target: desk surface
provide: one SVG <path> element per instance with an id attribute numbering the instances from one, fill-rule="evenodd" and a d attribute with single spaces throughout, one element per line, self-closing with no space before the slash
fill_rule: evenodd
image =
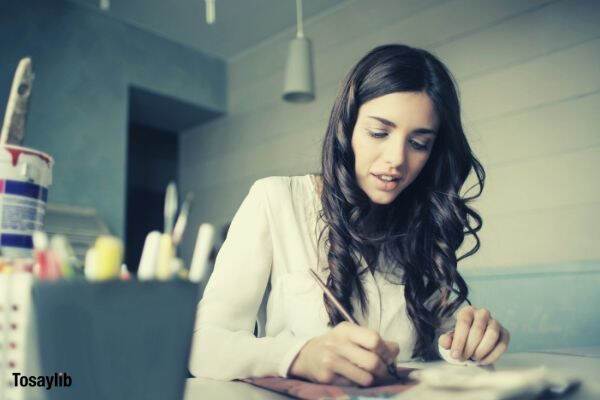
<path id="1" fill-rule="evenodd" d="M 600 399 L 600 347 L 592 348 L 560 349 L 544 351 L 505 354 L 495 365 L 497 370 L 517 368 L 529 368 L 541 366 L 545 366 L 554 371 L 578 377 L 583 383 L 578 391 L 569 396 L 567 400 L 577 400 Z M 226 382 L 200 378 L 187 379 L 184 400 L 217 399 L 242 399 L 259 400 L 286 399 L 290 398 L 241 382 Z M 437 365 L 443 361 L 428 363 L 406 363 L 400 365 L 407 366 L 413 366 L 419 368 L 426 368 Z"/>

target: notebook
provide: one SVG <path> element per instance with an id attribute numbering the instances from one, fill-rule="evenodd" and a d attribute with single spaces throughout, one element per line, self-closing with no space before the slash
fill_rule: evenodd
<path id="1" fill-rule="evenodd" d="M 389 398 L 413 388 L 418 382 L 408 379 L 408 374 L 416 369 L 408 368 L 398 367 L 397 369 L 399 376 L 407 378 L 407 383 L 396 383 L 378 386 L 367 387 L 343 386 L 313 383 L 297 379 L 274 377 L 250 378 L 242 380 L 256 386 L 297 398 L 309 400 L 330 399 L 374 398 Z"/>

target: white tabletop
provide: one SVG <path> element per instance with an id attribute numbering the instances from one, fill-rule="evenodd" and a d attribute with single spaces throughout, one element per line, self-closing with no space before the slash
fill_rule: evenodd
<path id="1" fill-rule="evenodd" d="M 587 348 L 561 349 L 535 352 L 513 353 L 505 354 L 495 365 L 496 370 L 504 370 L 516 368 L 528 368 L 544 366 L 555 372 L 577 377 L 582 380 L 582 386 L 576 391 L 565 399 L 572 400 L 583 400 L 600 399 L 600 347 Z M 245 399 L 255 400 L 288 399 L 288 397 L 241 382 L 226 382 L 200 378 L 187 379 L 184 400 L 219 399 Z M 440 361 L 428 363 L 405 363 L 401 366 L 412 366 L 418 368 L 429 368 L 445 362 Z"/>

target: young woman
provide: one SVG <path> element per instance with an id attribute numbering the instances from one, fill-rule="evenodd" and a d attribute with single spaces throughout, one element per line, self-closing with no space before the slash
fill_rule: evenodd
<path id="1" fill-rule="evenodd" d="M 301 377 L 315 382 L 368 385 L 388 379 L 387 363 L 432 358 L 448 349 L 447 361 L 472 359 L 481 364 L 494 363 L 507 348 L 510 334 L 486 310 L 467 306 L 457 310 L 467 300 L 468 288 L 457 270 L 457 261 L 478 251 L 481 218 L 467 203 L 480 195 L 486 174 L 472 152 L 462 129 L 458 97 L 452 78 L 443 64 L 427 51 L 402 45 L 378 46 L 361 59 L 348 74 L 333 107 L 323 146 L 321 174 L 260 179 L 254 184 L 235 215 L 198 309 L 189 370 L 196 376 L 225 379 L 265 376 Z M 308 272 L 315 271 L 346 309 L 356 318 L 358 325 L 347 323 Z M 478 181 L 479 192 L 470 198 L 459 193 L 471 170 Z M 455 254 L 467 234 L 474 236 L 476 246 L 458 259 Z"/>

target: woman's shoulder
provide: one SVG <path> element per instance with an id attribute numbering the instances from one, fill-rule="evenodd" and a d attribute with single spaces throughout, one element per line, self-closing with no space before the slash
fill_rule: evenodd
<path id="1" fill-rule="evenodd" d="M 269 203 L 275 204 L 281 201 L 290 200 L 295 203 L 299 201 L 312 202 L 315 195 L 315 187 L 316 181 L 314 175 L 308 174 L 307 175 L 291 176 L 271 176 L 259 179 L 254 182 L 252 190 L 259 190 Z"/>

